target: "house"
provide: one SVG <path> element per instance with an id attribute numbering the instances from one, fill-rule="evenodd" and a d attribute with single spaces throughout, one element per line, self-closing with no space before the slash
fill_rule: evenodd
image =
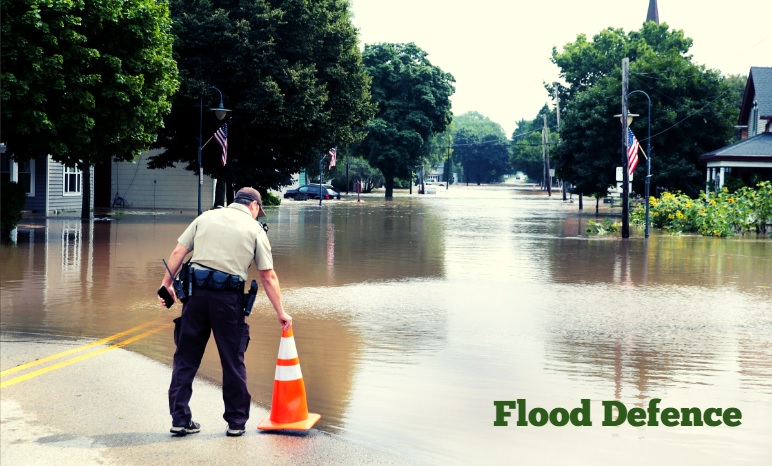
<path id="1" fill-rule="evenodd" d="M 83 178 L 81 170 L 75 167 L 69 167 L 53 160 L 52 156 L 42 156 L 30 161 L 18 162 L 14 160 L 7 154 L 4 145 L 0 153 L 0 182 L 17 182 L 23 187 L 27 196 L 24 208 L 25 211 L 47 215 L 65 212 L 72 212 L 79 216 L 82 208 L 82 184 Z M 91 168 L 91 180 L 95 179 Z M 93 207 L 93 193 L 90 202 Z M 92 183 L 92 193 L 94 192 Z"/>
<path id="2" fill-rule="evenodd" d="M 155 151 L 142 153 L 137 160 L 130 162 L 115 162 L 91 169 L 91 190 L 90 209 L 117 209 L 126 208 L 156 210 L 197 210 L 198 198 L 197 176 L 183 166 L 152 170 L 147 168 L 147 160 Z M 82 207 L 83 177 L 80 169 L 65 166 L 48 156 L 25 162 L 18 162 L 10 158 L 10 154 L 2 152 L 0 162 L 0 182 L 17 182 L 24 188 L 27 195 L 24 211 L 45 216 L 63 214 L 80 217 Z M 202 203 L 207 211 L 214 202 L 215 180 L 205 175 L 202 186 Z"/>
<path id="3" fill-rule="evenodd" d="M 97 170 L 97 207 L 116 209 L 126 208 L 156 210 L 189 210 L 196 211 L 198 206 L 198 179 L 195 172 L 187 170 L 182 163 L 174 167 L 161 169 L 148 169 L 147 164 L 150 157 L 157 154 L 159 149 L 141 153 L 139 158 L 130 162 L 115 162 L 101 170 Z M 201 188 L 201 194 L 203 210 L 209 210 L 213 204 L 215 192 L 215 180 L 209 176 L 204 176 Z M 105 196 L 105 188 L 110 190 Z M 98 187 L 104 182 L 104 187 Z"/>
<path id="4" fill-rule="evenodd" d="M 742 131 L 742 141 L 705 154 L 700 157 L 700 162 L 706 164 L 706 193 L 722 189 L 731 178 L 739 179 L 746 185 L 752 184 L 754 179 L 772 180 L 772 67 L 751 67 L 742 100 L 738 126 Z"/>

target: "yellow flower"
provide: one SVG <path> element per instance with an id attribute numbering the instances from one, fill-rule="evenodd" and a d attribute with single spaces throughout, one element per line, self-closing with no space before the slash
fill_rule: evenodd
<path id="1" fill-rule="evenodd" d="M 728 201 L 729 203 L 733 203 L 735 202 L 733 198 L 729 198 Z"/>
<path id="2" fill-rule="evenodd" d="M 684 217 L 684 215 L 679 211 L 677 211 L 676 215 L 677 219 L 678 217 L 679 219 Z"/>
<path id="3" fill-rule="evenodd" d="M 718 236 L 718 234 L 717 230 L 713 230 L 713 234 L 717 236 Z"/>
<path id="4" fill-rule="evenodd" d="M 710 202 L 711 206 L 715 206 L 716 205 L 716 201 L 714 200 L 710 200 Z"/>
<path id="5" fill-rule="evenodd" d="M 673 214 L 669 214 L 668 217 L 668 219 L 672 219 L 674 218 Z"/>
<path id="6" fill-rule="evenodd" d="M 691 203 L 686 203 L 685 207 L 688 209 L 692 207 Z"/>

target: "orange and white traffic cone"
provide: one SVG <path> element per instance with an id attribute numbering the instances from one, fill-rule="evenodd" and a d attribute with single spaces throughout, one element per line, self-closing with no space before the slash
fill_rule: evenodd
<path id="1" fill-rule="evenodd" d="M 320 419 L 321 415 L 308 412 L 305 389 L 292 329 L 291 327 L 287 330 L 283 330 L 280 344 L 275 375 L 271 411 L 258 425 L 258 430 L 310 430 L 316 422 Z"/>

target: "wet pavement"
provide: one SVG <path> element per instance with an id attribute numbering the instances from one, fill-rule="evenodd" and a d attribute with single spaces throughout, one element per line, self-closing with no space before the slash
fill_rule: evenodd
<path id="1" fill-rule="evenodd" d="M 394 453 L 363 446 L 335 435 L 314 429 L 304 434 L 259 433 L 255 425 L 267 414 L 265 409 L 253 403 L 247 432 L 240 438 L 226 437 L 227 424 L 222 419 L 222 397 L 220 388 L 199 378 L 194 382 L 191 406 L 195 420 L 201 424 L 201 432 L 183 437 L 174 437 L 168 431 L 171 426 L 165 396 L 170 376 L 170 367 L 121 348 L 110 349 L 106 343 L 75 352 L 92 341 L 72 339 L 55 339 L 48 336 L 5 332 L 0 335 L 1 346 L 0 371 L 6 374 L 9 369 L 70 350 L 68 355 L 17 372 L 3 379 L 3 384 L 47 368 L 54 368 L 42 378 L 25 380 L 3 387 L 0 402 L 0 465 L 77 464 L 138 465 L 196 464 L 205 465 L 262 464 L 411 464 Z M 100 353 L 77 361 L 64 370 L 54 366 L 91 353 Z"/>

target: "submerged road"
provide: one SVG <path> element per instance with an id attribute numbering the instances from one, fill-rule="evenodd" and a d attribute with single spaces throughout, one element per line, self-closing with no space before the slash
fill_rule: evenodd
<path id="1" fill-rule="evenodd" d="M 0 332 L 0 465 L 75 464 L 138 465 L 194 464 L 199 465 L 268 464 L 410 464 L 411 460 L 368 446 L 355 443 L 315 429 L 305 434 L 261 433 L 255 427 L 268 412 L 253 403 L 246 435 L 237 438 L 225 437 L 226 424 L 222 417 L 223 405 L 220 387 L 199 378 L 194 382 L 191 404 L 194 421 L 201 423 L 201 433 L 176 438 L 168 432 L 171 425 L 166 395 L 171 371 L 170 367 L 122 348 L 130 339 L 160 327 L 149 324 L 141 329 L 132 329 L 135 336 L 117 334 L 96 342 L 11 332 Z"/>

